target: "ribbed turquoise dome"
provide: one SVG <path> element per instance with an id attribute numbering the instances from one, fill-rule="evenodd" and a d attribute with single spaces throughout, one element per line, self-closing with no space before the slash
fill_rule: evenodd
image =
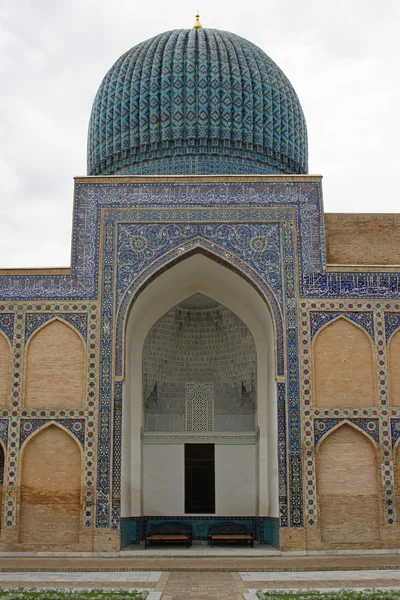
<path id="1" fill-rule="evenodd" d="M 105 76 L 95 98 L 90 119 L 88 141 L 88 174 L 205 174 L 306 173 L 308 156 L 306 123 L 298 98 L 290 82 L 276 64 L 258 47 L 235 34 L 211 29 L 171 30 L 139 44 L 121 56 Z"/>

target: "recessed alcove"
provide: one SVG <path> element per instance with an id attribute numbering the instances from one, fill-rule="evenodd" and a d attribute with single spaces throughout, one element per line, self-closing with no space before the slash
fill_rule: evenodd
<path id="1" fill-rule="evenodd" d="M 139 294 L 128 315 L 125 336 L 125 379 L 123 384 L 121 518 L 145 516 L 185 516 L 185 444 L 196 443 L 215 444 L 215 515 L 234 516 L 263 516 L 278 517 L 277 411 L 275 367 L 275 336 L 272 318 L 267 304 L 260 294 L 234 271 L 201 254 L 195 254 L 166 269 Z"/>

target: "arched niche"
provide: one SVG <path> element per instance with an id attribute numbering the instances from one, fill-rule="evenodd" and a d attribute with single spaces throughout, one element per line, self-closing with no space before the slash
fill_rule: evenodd
<path id="1" fill-rule="evenodd" d="M 76 330 L 67 323 L 57 318 L 48 322 L 34 333 L 28 342 L 26 350 L 26 369 L 24 403 L 25 408 L 60 409 L 75 409 L 83 407 L 85 379 L 85 360 L 86 354 L 84 342 Z"/>
<path id="2" fill-rule="evenodd" d="M 400 328 L 392 336 L 389 341 L 388 356 L 390 395 L 390 404 L 393 406 L 400 406 Z"/>
<path id="3" fill-rule="evenodd" d="M 322 542 L 336 544 L 372 543 L 379 541 L 380 535 L 380 518 L 379 505 L 380 493 L 379 474 L 376 451 L 373 443 L 368 436 L 348 423 L 344 423 L 325 436 L 319 445 L 317 451 L 317 483 L 319 523 Z"/>
<path id="4" fill-rule="evenodd" d="M 377 392 L 376 388 L 374 356 L 372 340 L 362 328 L 346 319 L 341 317 L 323 327 L 318 333 L 314 341 L 312 350 L 313 364 L 314 402 L 317 407 L 367 407 L 375 405 Z"/>
<path id="5" fill-rule="evenodd" d="M 202 254 L 195 254 L 163 271 L 138 295 L 132 306 L 126 323 L 125 342 L 125 378 L 123 388 L 121 506 L 121 516 L 138 516 L 143 514 L 143 447 L 142 442 L 143 412 L 142 362 L 144 341 L 152 326 L 166 313 L 181 302 L 195 294 L 201 294 L 218 302 L 237 315 L 250 331 L 255 343 L 257 358 L 257 389 L 258 401 L 255 425 L 259 428 L 255 464 L 257 485 L 255 504 L 257 514 L 279 516 L 278 491 L 277 437 L 277 409 L 275 367 L 275 340 L 273 320 L 265 300 L 247 281 L 236 273 Z M 174 510 L 175 515 L 182 514 L 182 503 Z M 181 464 L 181 458 L 171 456 L 171 461 Z M 235 462 L 233 449 L 231 461 Z"/>
<path id="6" fill-rule="evenodd" d="M 20 542 L 27 545 L 48 546 L 65 546 L 66 544 L 79 542 L 81 511 L 81 472 L 82 466 L 81 449 L 73 436 L 67 431 L 55 424 L 51 424 L 40 429 L 29 437 L 22 448 L 20 477 L 19 528 Z"/>
<path id="7" fill-rule="evenodd" d="M 8 405 L 11 386 L 11 347 L 9 341 L 5 335 L 0 330 L 0 406 L 5 407 Z"/>

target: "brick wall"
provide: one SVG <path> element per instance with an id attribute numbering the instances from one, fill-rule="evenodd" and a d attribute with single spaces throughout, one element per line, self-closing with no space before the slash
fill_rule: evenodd
<path id="1" fill-rule="evenodd" d="M 11 383 L 10 379 L 11 375 L 11 356 L 10 347 L 4 335 L 0 333 L 0 406 L 4 407 L 8 406 Z"/>
<path id="2" fill-rule="evenodd" d="M 338 319 L 324 327 L 316 336 L 313 348 L 314 394 L 315 405 L 321 407 L 364 407 L 373 406 L 376 402 L 376 371 L 373 354 L 372 342 L 367 333 L 357 326 L 344 319 Z"/>
<path id="3" fill-rule="evenodd" d="M 379 476 L 375 450 L 372 443 L 367 439 L 365 435 L 348 425 L 344 425 L 334 431 L 322 442 L 317 455 L 317 483 L 319 495 L 319 517 L 322 542 L 345 544 L 360 543 L 372 543 L 379 540 L 380 530 L 379 501 L 380 503 Z"/>
<path id="4" fill-rule="evenodd" d="M 400 265 L 400 214 L 324 214 L 327 257 L 328 264 L 373 265 Z"/>
<path id="5" fill-rule="evenodd" d="M 33 335 L 27 347 L 25 388 L 24 403 L 27 408 L 80 408 L 83 404 L 85 364 L 85 350 L 83 342 L 77 333 L 65 323 L 55 320 L 46 325 Z"/>
<path id="6" fill-rule="evenodd" d="M 38 433 L 28 441 L 23 451 L 21 475 L 20 500 L 20 542 L 25 544 L 61 546 L 79 541 L 81 514 L 81 453 L 77 443 L 72 437 L 59 427 L 51 425 Z"/>
<path id="7" fill-rule="evenodd" d="M 393 406 L 400 406 L 400 329 L 392 337 L 390 341 L 388 353 L 389 363 L 389 394 L 390 404 Z M 399 483 L 400 485 L 400 478 Z"/>

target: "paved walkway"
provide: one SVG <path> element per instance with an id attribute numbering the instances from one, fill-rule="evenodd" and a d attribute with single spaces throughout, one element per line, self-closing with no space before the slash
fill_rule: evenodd
<path id="1" fill-rule="evenodd" d="M 41 572 L 7 572 L 0 573 L 0 584 L 18 581 L 22 583 L 29 583 L 34 584 L 46 582 L 46 584 L 60 584 L 69 583 L 78 585 L 81 583 L 89 583 L 101 586 L 103 583 L 112 584 L 127 583 L 131 584 L 135 583 L 144 584 L 159 582 L 161 576 L 161 572 L 48 572 L 45 571 Z"/>
<path id="2" fill-rule="evenodd" d="M 24 586 L 77 588 L 92 587 L 131 589 L 146 589 L 151 592 L 148 600 L 256 600 L 255 589 L 337 589 L 354 587 L 361 588 L 400 588 L 400 555 L 345 555 L 329 556 L 289 556 L 255 558 L 231 556 L 227 557 L 179 558 L 98 558 L 0 558 L 0 587 Z"/>
<path id="3" fill-rule="evenodd" d="M 166 584 L 162 592 L 162 600 L 243 600 L 243 594 L 247 592 L 247 588 L 236 574 L 228 573 L 197 573 L 175 572 L 170 573 Z"/>
<path id="4" fill-rule="evenodd" d="M 88 571 L 161 571 L 165 572 L 176 571 L 213 571 L 226 572 L 271 571 L 275 572 L 282 571 L 358 570 L 373 569 L 400 569 L 400 555 L 383 554 L 371 555 L 350 555 L 343 554 L 339 555 L 326 556 L 316 555 L 310 556 L 248 557 L 228 556 L 222 557 L 192 557 L 188 556 L 176 558 L 170 557 L 150 557 L 142 556 L 122 558 L 94 558 L 72 557 L 65 558 L 35 557 L 0 557 L 0 572 L 13 571 Z"/>
<path id="5" fill-rule="evenodd" d="M 242 580 L 246 582 L 250 582 L 254 581 L 261 582 L 285 582 L 290 581 L 301 582 L 308 581 L 319 582 L 328 580 L 335 581 L 352 581 L 356 580 L 364 583 L 369 581 L 382 580 L 394 580 L 400 583 L 400 570 L 374 570 L 339 571 L 332 571 L 328 573 L 326 571 L 280 572 L 249 572 L 239 573 Z"/>

